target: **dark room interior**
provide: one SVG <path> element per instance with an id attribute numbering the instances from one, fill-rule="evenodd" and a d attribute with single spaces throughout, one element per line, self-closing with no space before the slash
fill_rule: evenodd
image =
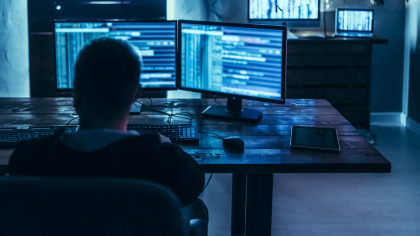
<path id="1" fill-rule="evenodd" d="M 379 235 L 420 236 L 420 94 L 420 0 L 112 0 L 97 1 L 75 0 L 0 0 L 0 235 L 145 235 L 222 236 Z"/>

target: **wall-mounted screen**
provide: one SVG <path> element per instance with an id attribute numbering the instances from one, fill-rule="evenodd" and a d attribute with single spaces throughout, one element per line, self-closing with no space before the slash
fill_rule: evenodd
<path id="1" fill-rule="evenodd" d="M 319 0 L 249 0 L 249 19 L 252 20 L 318 20 L 320 15 L 319 6 Z"/>

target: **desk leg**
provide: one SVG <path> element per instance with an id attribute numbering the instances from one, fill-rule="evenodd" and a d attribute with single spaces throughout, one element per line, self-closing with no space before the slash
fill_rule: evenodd
<path id="1" fill-rule="evenodd" d="M 272 214 L 272 206 L 273 184 L 273 174 L 247 174 L 247 185 L 246 208 L 246 236 L 271 236 Z"/>
<path id="2" fill-rule="evenodd" d="M 246 187 L 246 174 L 238 173 L 234 173 L 232 179 L 232 205 L 231 228 L 231 235 L 234 236 L 245 235 L 245 209 Z"/>

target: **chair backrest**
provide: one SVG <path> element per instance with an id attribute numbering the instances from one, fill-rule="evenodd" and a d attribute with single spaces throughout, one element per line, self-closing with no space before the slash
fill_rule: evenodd
<path id="1" fill-rule="evenodd" d="M 165 235 L 186 236 L 186 230 L 183 225 L 180 202 L 169 189 L 161 185 L 147 181 L 139 180 L 113 179 L 71 179 L 59 178 L 3 177 L 0 181 L 0 235 L 11 235 L 15 236 L 32 235 L 58 236 L 77 235 L 101 236 L 114 235 L 133 235 L 161 236 Z"/>

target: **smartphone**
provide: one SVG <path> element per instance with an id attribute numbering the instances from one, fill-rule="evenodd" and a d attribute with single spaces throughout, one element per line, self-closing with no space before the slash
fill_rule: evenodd
<path id="1" fill-rule="evenodd" d="M 333 128 L 320 128 L 316 127 L 296 126 L 292 126 L 291 136 L 290 141 L 290 146 L 294 148 L 302 148 L 317 149 L 335 151 L 339 151 L 340 147 L 337 132 L 337 130 Z"/>

